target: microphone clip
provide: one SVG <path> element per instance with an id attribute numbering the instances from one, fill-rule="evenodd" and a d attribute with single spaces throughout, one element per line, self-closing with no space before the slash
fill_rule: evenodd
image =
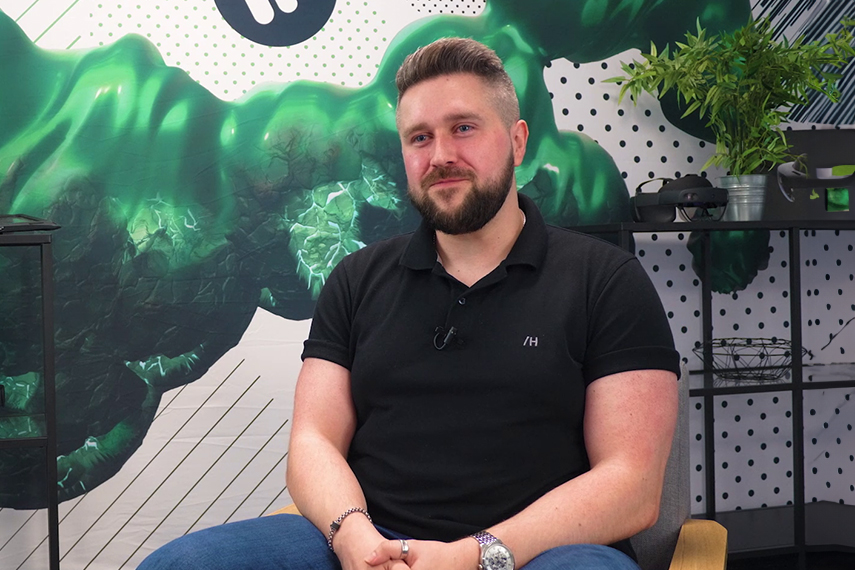
<path id="1" fill-rule="evenodd" d="M 436 350 L 443 350 L 456 335 L 458 330 L 453 326 L 446 332 L 442 325 L 435 328 L 435 335 L 433 338 L 433 345 Z"/>

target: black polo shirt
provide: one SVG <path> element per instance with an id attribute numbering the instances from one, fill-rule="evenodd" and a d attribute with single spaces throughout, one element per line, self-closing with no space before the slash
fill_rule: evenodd
<path id="1" fill-rule="evenodd" d="M 664 369 L 679 373 L 679 360 L 659 297 L 636 257 L 607 242 L 579 233 L 546 225 L 532 200 L 520 194 L 520 205 L 528 220 L 505 262 L 470 288 L 448 275 L 437 259 L 433 232 L 423 225 L 413 233 L 373 244 L 341 260 L 321 292 L 303 356 L 329 360 L 350 369 L 357 424 L 347 459 L 361 485 L 375 523 L 416 538 L 451 541 L 510 517 L 551 489 L 590 469 L 581 430 L 586 386 L 602 376 L 634 369 Z M 457 331 L 441 351 L 435 346 L 436 328 Z"/>

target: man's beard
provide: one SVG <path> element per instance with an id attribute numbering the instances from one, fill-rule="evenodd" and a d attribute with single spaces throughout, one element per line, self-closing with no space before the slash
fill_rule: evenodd
<path id="1" fill-rule="evenodd" d="M 514 175 L 513 157 L 511 155 L 504 169 L 497 178 L 487 180 L 481 185 L 475 183 L 469 171 L 453 167 L 439 167 L 428 175 L 421 183 L 421 191 L 417 194 L 410 186 L 409 195 L 410 201 L 419 212 L 428 226 L 433 229 L 451 235 L 457 235 L 475 232 L 484 227 L 499 211 L 507 198 Z M 443 211 L 429 193 L 430 186 L 440 180 L 448 178 L 462 178 L 472 181 L 471 189 L 458 209 L 454 211 Z"/>

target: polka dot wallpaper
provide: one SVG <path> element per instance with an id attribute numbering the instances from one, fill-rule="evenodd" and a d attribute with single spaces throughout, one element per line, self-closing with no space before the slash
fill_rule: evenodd
<path id="1" fill-rule="evenodd" d="M 139 33 L 154 43 L 167 64 L 184 69 L 198 82 L 222 99 L 231 100 L 239 98 L 255 87 L 263 84 L 307 80 L 337 84 L 348 87 L 358 87 L 371 81 L 388 43 L 399 29 L 402 22 L 388 16 L 388 11 L 378 14 L 378 2 L 365 0 L 338 1 L 332 16 L 320 32 L 307 41 L 293 46 L 273 47 L 258 44 L 243 37 L 224 21 L 213 0 L 172 0 L 166 1 L 117 3 L 107 2 L 92 3 L 89 16 L 97 23 L 89 33 L 90 41 L 97 45 L 104 45 L 127 33 Z M 413 19 L 419 15 L 414 8 L 409 15 Z"/>

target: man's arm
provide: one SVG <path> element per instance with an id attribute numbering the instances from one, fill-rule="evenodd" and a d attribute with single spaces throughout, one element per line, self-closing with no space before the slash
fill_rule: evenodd
<path id="1" fill-rule="evenodd" d="M 356 424 L 356 414 L 352 400 L 350 385 L 350 372 L 344 367 L 322 359 L 308 358 L 304 361 L 296 386 L 294 412 L 289 449 L 287 481 L 291 496 L 301 513 L 326 535 L 331 522 L 352 507 L 366 508 L 366 503 L 361 487 L 346 461 L 347 454 Z M 345 518 L 332 543 L 344 569 L 367 568 L 364 558 L 384 539 L 361 513 L 355 513 Z"/>
<path id="2" fill-rule="evenodd" d="M 677 417 L 677 386 L 674 373 L 658 370 L 646 370 L 620 373 L 597 379 L 587 388 L 584 425 L 586 446 L 591 465 L 589 471 L 550 491 L 513 517 L 486 530 L 505 542 L 514 554 L 517 569 L 542 552 L 557 546 L 576 543 L 610 544 L 629 537 L 654 524 L 657 518 L 665 470 Z M 430 568 L 439 555 L 436 544 L 411 541 L 408 561 L 413 569 Z M 452 567 L 461 570 L 475 570 L 478 566 L 479 548 L 473 539 L 466 538 L 446 546 L 458 553 L 460 564 Z M 373 562 L 386 569 L 382 561 L 396 558 L 397 545 L 389 542 L 383 544 Z"/>
<path id="3" fill-rule="evenodd" d="M 574 543 L 609 544 L 629 537 L 653 525 L 657 519 L 666 463 L 669 455 L 677 416 L 677 387 L 674 373 L 658 370 L 647 370 L 620 373 L 601 378 L 591 383 L 587 390 L 584 425 L 586 447 L 591 465 L 591 470 L 552 490 L 515 516 L 489 530 L 510 547 L 521 566 L 540 553 L 555 546 Z"/>

